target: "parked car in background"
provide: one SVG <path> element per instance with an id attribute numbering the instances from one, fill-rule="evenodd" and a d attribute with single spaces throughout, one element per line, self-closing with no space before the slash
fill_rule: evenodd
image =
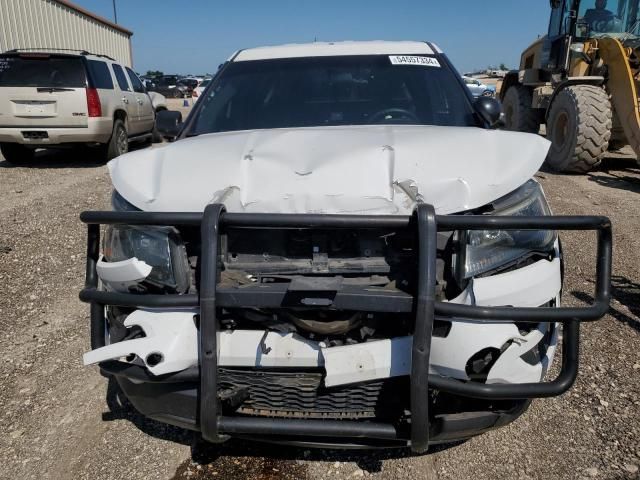
<path id="1" fill-rule="evenodd" d="M 161 85 L 165 85 L 170 88 L 174 88 L 177 84 L 180 77 L 176 75 L 164 75 L 157 78 L 157 84 Z"/>
<path id="2" fill-rule="evenodd" d="M 49 50 L 39 51 L 14 50 L 0 54 L 0 148 L 5 159 L 12 163 L 21 163 L 29 161 L 37 148 L 55 148 L 75 146 L 95 146 L 106 160 L 127 152 L 129 143 L 135 141 L 150 141 L 153 136 L 156 109 L 142 82 L 132 70 L 108 57 L 81 52 L 72 54 Z M 156 97 L 156 104 L 162 108 L 166 108 L 163 97 Z"/>
<path id="3" fill-rule="evenodd" d="M 211 79 L 205 79 L 194 89 L 192 93 L 192 97 L 195 103 L 198 99 L 202 94 L 206 88 L 211 82 Z"/>
<path id="4" fill-rule="evenodd" d="M 506 76 L 509 72 L 509 70 L 499 70 L 501 69 L 493 70 L 489 69 L 486 71 L 486 75 L 492 78 L 505 78 Z"/>
<path id="5" fill-rule="evenodd" d="M 192 92 L 199 84 L 198 80 L 197 80 L 193 78 L 182 78 L 178 80 L 178 86 L 182 86 L 185 87 L 185 93 L 190 96 Z"/>
<path id="6" fill-rule="evenodd" d="M 139 77 L 145 87 L 148 91 L 155 91 L 156 81 L 157 83 L 157 77 L 156 77 L 143 76 Z"/>
<path id="7" fill-rule="evenodd" d="M 166 75 L 159 77 L 154 81 L 150 82 L 149 88 L 167 97 L 174 98 L 182 98 L 186 96 L 189 96 L 192 90 L 189 86 L 184 84 L 177 75 Z"/>
<path id="8" fill-rule="evenodd" d="M 466 76 L 463 76 L 463 80 L 474 97 L 486 96 L 487 97 L 494 97 L 496 92 L 495 86 L 491 86 L 484 84 L 477 79 Z"/>
<path id="9" fill-rule="evenodd" d="M 191 82 L 194 86 L 194 88 L 200 85 L 204 79 L 203 77 L 191 76 L 184 76 L 186 77 L 182 77 L 181 80 L 187 80 Z"/>
<path id="10" fill-rule="evenodd" d="M 154 110 L 156 114 L 159 112 L 164 111 L 168 109 L 166 99 L 166 97 L 158 92 L 148 91 L 147 93 L 151 99 Z M 154 128 L 152 132 L 152 143 L 161 143 L 163 140 L 162 136 L 159 134 L 154 123 Z"/>
<path id="11" fill-rule="evenodd" d="M 163 110 L 167 110 L 167 105 L 165 96 L 157 92 L 151 91 L 147 93 L 151 99 L 154 109 L 156 113 Z"/>

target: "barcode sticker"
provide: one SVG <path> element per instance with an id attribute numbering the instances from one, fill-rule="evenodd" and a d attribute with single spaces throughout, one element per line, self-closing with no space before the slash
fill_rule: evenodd
<path id="1" fill-rule="evenodd" d="M 389 56 L 390 61 L 394 65 L 410 65 L 421 66 L 438 67 L 442 67 L 437 59 L 433 57 L 419 56 L 404 56 Z"/>

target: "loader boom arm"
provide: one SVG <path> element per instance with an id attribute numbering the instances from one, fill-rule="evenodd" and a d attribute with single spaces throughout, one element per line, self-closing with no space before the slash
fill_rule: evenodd
<path id="1" fill-rule="evenodd" d="M 624 47 L 618 40 L 611 38 L 593 40 L 597 45 L 598 52 L 608 69 L 607 89 L 611 97 L 611 101 L 629 143 L 638 158 L 640 158 L 640 117 L 636 81 L 629 62 L 631 50 Z"/>

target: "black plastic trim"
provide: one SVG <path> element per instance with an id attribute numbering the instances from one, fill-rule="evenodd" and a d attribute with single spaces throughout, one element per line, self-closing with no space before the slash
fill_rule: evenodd
<path id="1" fill-rule="evenodd" d="M 217 329 L 216 306 L 216 286 L 218 279 L 218 254 L 220 218 L 226 209 L 223 204 L 210 204 L 205 208 L 201 230 L 201 242 L 200 269 L 201 273 L 200 286 L 200 318 L 199 335 L 200 349 L 199 353 L 200 365 L 200 419 L 201 431 L 204 439 L 211 442 L 219 442 L 223 440 L 218 434 L 217 359 Z"/>
<path id="2" fill-rule="evenodd" d="M 432 205 L 420 204 L 416 210 L 418 256 L 418 279 L 412 351 L 410 393 L 411 419 L 411 438 L 413 451 L 424 452 L 428 449 L 429 441 L 429 399 L 428 384 L 424 379 L 429 377 L 430 353 L 435 312 L 436 286 L 437 228 L 435 210 Z"/>
<path id="3" fill-rule="evenodd" d="M 369 438 L 393 440 L 398 438 L 396 427 L 390 424 L 334 420 L 311 420 L 281 419 L 254 417 L 237 417 L 223 416 L 218 419 L 219 430 L 228 434 L 252 434 L 285 435 L 320 437 Z"/>
<path id="4" fill-rule="evenodd" d="M 358 290 L 339 292 L 322 307 L 374 311 L 407 311 L 410 302 L 415 315 L 411 377 L 411 437 L 413 451 L 424 452 L 430 443 L 428 402 L 429 388 L 474 398 L 505 400 L 514 400 L 555 396 L 569 389 L 577 377 L 579 355 L 579 322 L 596 320 L 607 312 L 611 295 L 612 233 L 609 218 L 596 216 L 555 216 L 534 217 L 447 215 L 436 216 L 432 205 L 420 204 L 413 216 L 375 216 L 225 213 L 223 204 L 207 205 L 204 213 L 138 212 L 83 212 L 80 219 L 88 225 L 86 284 L 79 298 L 91 303 L 91 326 L 92 348 L 104 346 L 105 326 L 104 305 L 147 307 L 200 307 L 200 370 L 154 378 L 142 367 L 122 366 L 121 362 L 102 362 L 101 367 L 104 372 L 145 382 L 167 384 L 194 380 L 199 383 L 198 424 L 206 440 L 217 442 L 224 440 L 223 433 L 249 435 L 276 435 L 389 439 L 397 438 L 395 426 L 362 422 L 267 419 L 252 417 L 226 417 L 218 415 L 216 340 L 217 323 L 216 308 L 222 306 L 251 307 L 269 305 L 275 308 L 287 307 L 284 287 L 250 288 L 237 298 L 233 298 L 240 289 L 217 288 L 220 232 L 227 228 L 289 228 L 293 229 L 340 228 L 364 229 L 368 228 L 415 229 L 418 248 L 418 284 L 416 296 L 398 295 L 391 301 L 386 293 Z M 587 307 L 531 308 L 461 305 L 435 301 L 435 263 L 437 251 L 436 231 L 479 230 L 485 229 L 524 230 L 576 230 L 597 232 L 596 286 L 593 304 Z M 434 315 L 494 322 L 562 322 L 564 327 L 561 372 L 554 381 L 522 384 L 488 384 L 465 382 L 428 373 Z M 144 295 L 99 291 L 96 267 L 99 252 L 100 224 L 201 226 L 200 295 Z"/>

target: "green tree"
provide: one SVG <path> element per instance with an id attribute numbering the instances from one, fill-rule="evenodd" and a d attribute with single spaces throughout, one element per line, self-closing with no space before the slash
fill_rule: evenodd
<path id="1" fill-rule="evenodd" d="M 503 63 L 501 63 L 499 69 L 502 70 L 509 70 L 509 68 Z"/>
<path id="2" fill-rule="evenodd" d="M 153 71 L 149 70 L 148 72 L 147 70 L 146 76 L 151 77 L 163 76 L 164 75 L 162 71 Z"/>

